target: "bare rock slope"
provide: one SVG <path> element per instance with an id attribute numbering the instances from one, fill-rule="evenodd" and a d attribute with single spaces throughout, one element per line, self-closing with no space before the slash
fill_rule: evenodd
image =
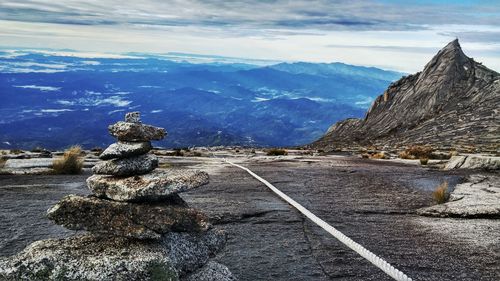
<path id="1" fill-rule="evenodd" d="M 445 148 L 449 147 L 474 146 L 483 151 L 496 151 L 500 142 L 500 74 L 464 55 L 457 38 L 441 49 L 426 66 L 422 72 L 407 76 L 391 84 L 387 90 L 375 100 L 364 119 L 348 119 L 333 125 L 323 137 L 313 143 L 313 147 L 330 150 L 354 144 L 365 145 L 386 145 L 392 147 L 414 144 L 430 144 Z"/>

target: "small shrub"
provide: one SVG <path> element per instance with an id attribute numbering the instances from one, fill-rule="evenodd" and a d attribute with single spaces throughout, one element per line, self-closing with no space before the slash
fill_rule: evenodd
<path id="1" fill-rule="evenodd" d="M 436 188 L 432 194 L 434 201 L 438 204 L 442 204 L 449 200 L 448 186 L 448 182 L 446 181 L 444 182 L 438 186 Z"/>
<path id="2" fill-rule="evenodd" d="M 184 152 L 180 149 L 176 148 L 178 149 L 174 149 L 173 157 L 174 156 L 184 156 Z"/>
<path id="3" fill-rule="evenodd" d="M 366 153 L 362 153 L 364 154 L 361 154 L 361 157 L 366 159 L 370 158 L 370 154 Z"/>
<path id="4" fill-rule="evenodd" d="M 404 159 L 415 159 L 415 157 L 414 156 L 409 154 L 408 152 L 404 151 L 403 151 L 398 154 L 399 158 Z"/>
<path id="5" fill-rule="evenodd" d="M 420 158 L 420 164 L 423 165 L 427 165 L 429 160 L 428 158 Z"/>
<path id="6" fill-rule="evenodd" d="M 7 160 L 3 158 L 0 158 L 0 168 L 3 168 Z"/>
<path id="7" fill-rule="evenodd" d="M 25 152 L 19 149 L 13 149 L 11 150 L 10 151 L 11 154 L 17 154 L 15 155 L 20 154 Z"/>
<path id="8" fill-rule="evenodd" d="M 370 158 L 375 159 L 386 159 L 388 158 L 385 154 L 384 152 L 380 152 L 370 155 Z"/>
<path id="9" fill-rule="evenodd" d="M 274 148 L 267 151 L 267 153 L 268 156 L 275 156 L 288 155 L 288 152 L 284 149 L 280 149 Z"/>
<path id="10" fill-rule="evenodd" d="M 202 153 L 197 151 L 193 151 L 192 154 L 193 157 L 202 157 Z"/>
<path id="11" fill-rule="evenodd" d="M 54 160 L 53 165 L 54 172 L 57 174 L 77 174 L 81 173 L 83 166 L 83 161 L 81 158 L 82 150 L 80 146 L 73 146 L 65 151 L 62 157 L 58 159 Z"/>
<path id="12" fill-rule="evenodd" d="M 427 158 L 431 158 L 432 154 L 432 152 L 435 150 L 431 147 L 429 146 L 425 146 L 415 145 L 407 148 L 403 151 L 399 153 L 399 157 L 403 159 L 414 159 Z"/>

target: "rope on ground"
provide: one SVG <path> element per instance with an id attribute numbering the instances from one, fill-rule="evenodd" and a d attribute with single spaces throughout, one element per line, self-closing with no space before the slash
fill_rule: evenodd
<path id="1" fill-rule="evenodd" d="M 244 170 L 255 178 L 263 183 L 284 200 L 295 208 L 312 221 L 332 235 L 341 242 L 376 266 L 394 279 L 400 281 L 411 281 L 412 279 L 402 272 L 395 268 L 387 262 L 362 246 L 345 235 L 318 217 L 294 200 L 279 190 L 270 183 L 256 174 L 246 167 L 236 164 L 225 159 L 223 160 L 229 164 Z"/>

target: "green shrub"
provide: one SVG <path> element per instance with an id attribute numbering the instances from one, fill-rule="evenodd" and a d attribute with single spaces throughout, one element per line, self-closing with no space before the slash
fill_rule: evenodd
<path id="1" fill-rule="evenodd" d="M 428 158 L 420 158 L 420 164 L 423 165 L 427 165 L 429 160 Z"/>
<path id="2" fill-rule="evenodd" d="M 268 156 L 273 156 L 288 155 L 288 152 L 284 149 L 280 149 L 274 148 L 267 151 L 267 153 Z"/>
<path id="3" fill-rule="evenodd" d="M 53 169 L 56 174 L 79 174 L 82 172 L 83 164 L 83 159 L 81 159 L 82 150 L 80 146 L 73 146 L 65 151 L 62 157 L 53 161 Z"/>
<path id="4" fill-rule="evenodd" d="M 20 154 L 25 152 L 19 149 L 11 149 L 10 152 L 12 154 L 17 154 L 15 155 Z"/>
<path id="5" fill-rule="evenodd" d="M 434 201 L 438 204 L 442 204 L 449 200 L 448 186 L 448 182 L 446 181 L 444 182 L 438 186 L 436 188 L 432 194 Z"/>

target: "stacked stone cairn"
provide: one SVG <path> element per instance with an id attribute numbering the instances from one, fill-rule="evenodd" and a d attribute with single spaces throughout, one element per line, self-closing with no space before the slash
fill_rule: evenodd
<path id="1" fill-rule="evenodd" d="M 85 230 L 90 233 L 65 239 L 37 241 L 15 256 L 0 261 L 0 280 L 15 280 L 19 279 L 32 280 L 236 280 L 225 266 L 209 260 L 225 243 L 224 233 L 211 228 L 206 216 L 198 210 L 190 208 L 178 193 L 192 189 L 208 183 L 209 177 L 205 172 L 180 170 L 158 171 L 158 157 L 148 153 L 152 148 L 151 141 L 163 139 L 167 132 L 162 128 L 141 124 L 139 112 L 126 113 L 125 120 L 109 126 L 109 133 L 119 140 L 107 148 L 99 157 L 103 160 L 95 165 L 92 170 L 94 174 L 87 179 L 87 184 L 93 195 L 88 196 L 68 195 L 48 210 L 48 217 L 56 223 L 72 230 Z"/>

